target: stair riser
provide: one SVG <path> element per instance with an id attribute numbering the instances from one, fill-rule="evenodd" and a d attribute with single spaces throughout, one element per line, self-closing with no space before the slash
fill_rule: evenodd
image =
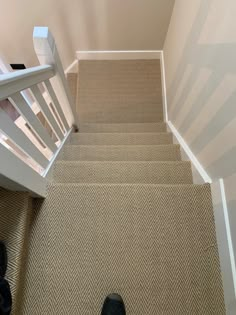
<path id="1" fill-rule="evenodd" d="M 163 145 L 154 146 L 156 145 L 148 146 L 86 146 L 66 146 L 63 153 L 60 157 L 60 160 L 77 161 L 75 160 L 82 161 L 177 161 L 181 160 L 181 157 L 179 145 Z"/>
<path id="2" fill-rule="evenodd" d="M 58 162 L 55 167 L 54 174 L 54 181 L 60 183 L 135 183 L 168 184 L 191 184 L 192 182 L 191 164 L 188 162 L 171 162 L 167 163 L 161 162 Z"/>
<path id="3" fill-rule="evenodd" d="M 165 123 L 160 123 L 158 124 L 80 124 L 80 132 L 87 133 L 138 133 L 151 132 L 155 132 L 159 133 L 168 131 Z"/>
<path id="4" fill-rule="evenodd" d="M 124 134 L 119 133 L 115 134 L 106 134 L 83 133 L 79 134 L 73 134 L 71 138 L 71 144 L 76 145 L 155 145 L 168 144 L 172 144 L 173 142 L 172 134 L 168 133 L 151 133 L 147 134 L 143 133 L 139 134 L 140 133 Z"/>

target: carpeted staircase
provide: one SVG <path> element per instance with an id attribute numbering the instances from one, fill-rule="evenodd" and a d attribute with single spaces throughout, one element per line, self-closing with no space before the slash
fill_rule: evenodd
<path id="1" fill-rule="evenodd" d="M 168 133 L 163 118 L 161 95 L 160 63 L 155 60 L 138 60 L 134 61 L 82 61 L 79 65 L 79 78 L 76 91 L 77 97 L 77 109 L 80 125 L 79 132 L 72 135 L 55 165 L 53 179 L 48 188 L 48 194 L 45 200 L 35 200 L 33 206 L 34 212 L 29 243 L 29 253 L 22 306 L 22 315 L 99 314 L 104 298 L 108 293 L 116 292 L 122 295 L 126 304 L 128 315 L 181 314 L 189 314 L 218 315 L 225 314 L 224 301 L 214 224 L 210 185 L 193 185 L 190 161 L 181 161 L 180 146 L 173 144 L 172 134 Z"/>

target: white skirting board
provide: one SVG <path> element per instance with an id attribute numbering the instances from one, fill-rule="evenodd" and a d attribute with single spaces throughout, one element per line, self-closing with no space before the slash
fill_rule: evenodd
<path id="1" fill-rule="evenodd" d="M 170 121 L 167 121 L 167 125 L 169 129 L 172 133 L 174 137 L 174 142 L 180 144 L 181 148 L 181 153 L 183 160 L 190 160 L 192 164 L 193 173 L 196 177 L 196 181 L 193 181 L 197 184 L 208 183 L 212 183 L 212 179 L 210 177 L 204 169 L 201 164 L 193 153 L 188 145 L 182 137 L 174 126 Z"/>
<path id="2" fill-rule="evenodd" d="M 78 71 L 78 61 L 76 58 L 64 71 L 65 75 L 69 73 L 77 73 Z"/>
<path id="3" fill-rule="evenodd" d="M 136 50 L 138 51 L 77 51 L 76 54 L 78 60 L 129 60 L 148 59 L 160 59 L 161 57 L 161 51 L 157 50 L 143 51 Z"/>
<path id="4" fill-rule="evenodd" d="M 219 254 L 221 269 L 222 279 L 224 292 L 226 312 L 227 315 L 232 315 L 236 314 L 236 267 L 234 257 L 233 249 L 232 240 L 229 221 L 228 210 L 225 191 L 224 187 L 224 183 L 222 179 L 213 182 L 211 186 L 214 215 L 215 221 L 217 242 Z"/>

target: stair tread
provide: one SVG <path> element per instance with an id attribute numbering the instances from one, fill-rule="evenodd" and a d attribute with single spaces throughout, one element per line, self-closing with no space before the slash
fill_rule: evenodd
<path id="1" fill-rule="evenodd" d="M 72 134 L 71 140 L 70 144 L 80 144 L 105 145 L 115 145 L 119 144 L 124 145 L 132 145 L 141 144 L 145 145 L 160 144 L 173 144 L 173 139 L 172 134 L 167 132 L 157 133 L 150 133 L 84 133 Z"/>
<path id="2" fill-rule="evenodd" d="M 56 163 L 54 170 L 54 180 L 57 182 L 92 182 L 123 183 L 133 183 L 137 182 L 144 183 L 171 183 L 175 184 L 182 183 L 192 183 L 192 176 L 191 163 L 186 161 L 164 162 L 166 161 L 143 161 L 139 162 L 135 161 L 123 161 L 119 162 L 115 161 L 89 161 L 91 162 L 83 161 L 61 161 Z"/>
<path id="3" fill-rule="evenodd" d="M 158 122 L 160 123 L 125 123 L 121 124 L 117 123 L 108 123 L 104 124 L 92 123 L 80 123 L 80 132 L 86 133 L 87 132 L 99 133 L 120 132 L 124 133 L 141 132 L 166 132 L 167 128 L 166 123 L 162 122 Z"/>
<path id="4" fill-rule="evenodd" d="M 149 313 L 155 315 L 157 307 L 168 310 L 172 304 L 173 313 L 184 314 L 188 308 L 191 314 L 199 313 L 204 315 L 206 295 L 208 309 L 221 306 L 223 298 L 222 290 L 218 287 L 217 296 L 211 279 L 220 284 L 220 273 L 217 262 L 217 249 L 215 245 L 214 220 L 209 185 L 169 185 L 87 184 L 50 184 L 48 191 L 48 197 L 44 203 L 38 203 L 36 209 L 38 214 L 31 237 L 29 261 L 25 288 L 27 297 L 24 308 L 26 314 L 36 309 L 38 314 L 47 314 L 49 305 L 55 314 L 67 313 L 69 299 L 70 313 L 75 314 L 80 310 L 84 313 L 95 314 L 100 307 L 105 295 L 116 288 L 126 301 L 127 305 L 132 308 L 132 314 L 145 314 L 147 306 L 142 302 L 144 297 L 148 297 Z M 180 297 L 179 292 L 187 292 L 191 299 L 186 302 L 185 293 Z M 165 295 L 169 288 L 175 288 L 170 295 Z M 189 281 L 184 281 L 186 274 L 190 275 Z M 136 289 L 141 285 L 141 291 Z M 208 264 L 212 260 L 215 264 Z M 152 288 L 159 288 L 157 292 Z M 130 290 L 136 293 L 129 294 Z"/>

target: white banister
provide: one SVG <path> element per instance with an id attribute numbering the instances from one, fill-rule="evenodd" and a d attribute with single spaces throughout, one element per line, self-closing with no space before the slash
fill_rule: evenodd
<path id="1" fill-rule="evenodd" d="M 0 73 L 0 101 L 4 100 L 4 106 L 9 106 L 10 112 L 14 114 L 12 119 L 4 110 L 0 108 L 0 186 L 14 190 L 24 190 L 29 191 L 35 196 L 45 197 L 47 181 L 45 178 L 74 127 L 77 127 L 75 119 L 76 115 L 74 106 L 54 40 L 48 28 L 35 28 L 34 37 L 34 44 L 41 66 L 35 67 L 14 72 Z"/>
<path id="2" fill-rule="evenodd" d="M 70 129 L 65 117 L 64 113 L 63 112 L 57 97 L 49 80 L 46 80 L 44 83 L 50 97 L 60 118 L 62 123 L 64 126 L 65 130 L 69 131 L 68 130 Z"/>
<path id="3" fill-rule="evenodd" d="M 47 104 L 38 87 L 37 85 L 31 87 L 31 90 L 37 102 L 37 103 L 45 117 L 48 123 L 57 136 L 59 138 L 57 139 L 63 140 L 64 136 L 62 132 L 59 127 L 59 126 L 54 117 Z"/>
<path id="4" fill-rule="evenodd" d="M 39 61 L 41 65 L 53 65 L 55 72 L 55 76 L 50 80 L 54 90 L 58 96 L 58 97 L 63 105 L 62 109 L 70 127 L 73 125 L 77 127 L 75 105 L 72 98 L 65 76 L 64 71 L 61 60 L 59 56 L 55 41 L 52 35 L 47 27 L 35 27 L 33 34 L 34 48 Z"/>
<path id="5" fill-rule="evenodd" d="M 12 104 L 23 117 L 31 127 L 37 134 L 47 147 L 53 152 L 54 152 L 58 149 L 57 148 L 55 144 L 52 140 L 47 132 L 34 114 L 29 106 L 19 91 L 18 93 L 13 94 L 10 99 Z"/>
<path id="6" fill-rule="evenodd" d="M 45 158 L 45 157 L 34 145 L 28 138 L 14 123 L 4 111 L 0 108 L 0 131 L 8 138 L 14 142 L 16 146 L 17 146 L 25 153 L 30 156 L 41 166 L 45 168 L 47 167 L 49 161 Z"/>
<path id="7" fill-rule="evenodd" d="M 10 95 L 19 91 L 22 91 L 34 85 L 42 82 L 54 76 L 54 71 L 52 66 L 48 65 L 47 66 L 43 66 L 35 67 L 28 69 L 24 70 L 20 70 L 16 72 L 12 72 L 5 74 L 0 75 L 0 100 L 3 100 L 9 97 Z"/>
<path id="8" fill-rule="evenodd" d="M 46 179 L 39 174 L 18 158 L 10 151 L 1 144 L 0 145 L 0 154 L 1 158 L 0 169 L 0 186 L 4 187 L 7 189 L 18 191 L 27 191 L 31 192 L 35 196 L 42 197 L 46 197 L 46 187 L 47 183 Z"/>

